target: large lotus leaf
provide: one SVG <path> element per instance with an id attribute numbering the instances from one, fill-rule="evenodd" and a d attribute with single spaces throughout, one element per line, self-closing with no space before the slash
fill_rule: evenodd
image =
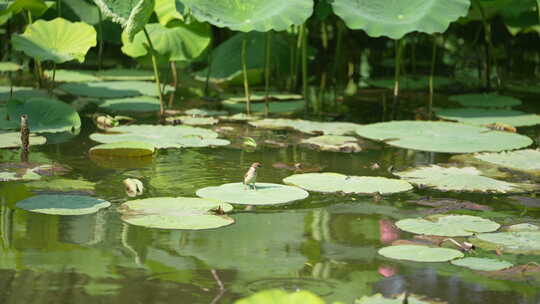
<path id="1" fill-rule="evenodd" d="M 409 294 L 401 294 L 394 298 L 387 298 L 380 294 L 376 294 L 371 296 L 364 296 L 361 298 L 356 300 L 353 304 L 401 304 L 405 303 L 412 304 L 446 304 L 446 302 L 435 301 L 433 300 L 428 300 L 418 296 Z"/>
<path id="2" fill-rule="evenodd" d="M 279 303 L 284 304 L 325 304 L 325 301 L 310 291 L 304 290 L 288 293 L 282 290 L 274 289 L 266 290 L 260 291 L 248 297 L 235 301 L 234 304 L 275 304 Z"/>
<path id="3" fill-rule="evenodd" d="M 208 187 L 197 190 L 196 195 L 204 198 L 218 200 L 236 204 L 257 205 L 271 205 L 289 203 L 293 201 L 304 199 L 309 196 L 308 192 L 296 187 L 269 183 L 256 183 L 257 190 L 253 190 L 251 187 L 247 187 L 242 183 L 228 183 L 220 186 L 212 187 Z"/>
<path id="4" fill-rule="evenodd" d="M 166 26 L 170 21 L 175 20 L 184 20 L 184 16 L 177 11 L 176 6 L 175 0 L 155 0 L 155 5 L 154 10 L 159 21 L 162 25 Z"/>
<path id="5" fill-rule="evenodd" d="M 21 70 L 22 68 L 19 64 L 12 62 L 0 62 L 0 72 L 11 72 Z"/>
<path id="6" fill-rule="evenodd" d="M 46 91 L 29 87 L 14 87 L 10 88 L 9 86 L 0 86 L 0 102 L 8 101 L 10 98 L 10 93 L 12 89 L 13 93 L 12 98 L 22 100 L 33 97 L 47 97 L 48 95 Z"/>
<path id="7" fill-rule="evenodd" d="M 124 28 L 129 40 L 132 41 L 134 37 L 138 32 L 143 30 L 154 10 L 155 0 L 93 0 L 94 2 L 100 9 L 105 16 L 111 17 L 114 22 L 121 24 Z"/>
<path id="8" fill-rule="evenodd" d="M 500 167 L 508 168 L 529 173 L 536 175 L 540 175 L 540 150 L 526 149 L 522 150 L 510 151 L 505 152 L 493 153 L 482 153 L 474 154 L 474 158 L 496 165 Z"/>
<path id="9" fill-rule="evenodd" d="M 205 23 L 192 22 L 188 24 L 179 21 L 171 26 L 165 26 L 159 23 L 146 24 L 146 28 L 152 40 L 153 46 L 156 52 L 161 55 L 166 57 L 171 61 L 189 61 L 199 57 L 204 50 L 208 47 L 211 37 L 210 26 Z M 140 57 L 148 54 L 147 43 L 144 33 L 141 32 L 136 35 L 132 42 L 129 42 L 125 34 L 122 37 L 123 44 L 122 51 L 130 57 Z"/>
<path id="10" fill-rule="evenodd" d="M 11 132 L 1 133 L 0 131 L 0 148 L 16 148 L 21 147 L 22 143 L 21 144 L 21 139 L 20 132 Z M 31 134 L 29 138 L 29 141 L 30 145 L 40 145 L 45 143 L 46 142 L 46 138 L 41 136 L 38 136 Z"/>
<path id="11" fill-rule="evenodd" d="M 126 141 L 137 141 L 149 143 L 154 145 L 158 148 L 168 148 L 197 147 L 227 145 L 231 142 L 217 138 L 218 134 L 211 130 L 187 126 L 170 126 L 148 125 L 130 125 L 112 128 L 108 130 L 111 133 L 96 133 L 89 135 L 92 140 L 103 143 L 110 143 Z"/>
<path id="12" fill-rule="evenodd" d="M 57 69 L 56 71 L 50 70 L 45 70 L 45 77 L 52 79 L 54 73 L 54 82 L 89 82 L 100 81 L 100 79 L 94 75 L 92 71 L 80 70 L 71 70 Z"/>
<path id="13" fill-rule="evenodd" d="M 426 151 L 450 153 L 466 153 L 486 151 L 499 151 L 516 149 L 525 147 L 532 144 L 532 140 L 525 136 L 508 132 L 492 131 L 489 128 L 448 122 L 416 121 L 393 121 L 389 122 L 377 123 L 358 127 L 356 131 L 358 135 L 372 140 L 383 141 L 390 145 L 402 148 Z"/>
<path id="14" fill-rule="evenodd" d="M 9 116 L 13 118 L 18 117 L 24 114 L 28 115 L 29 130 L 32 132 L 60 132 L 78 130 L 81 126 L 81 120 L 79 114 L 71 107 L 67 104 L 59 100 L 50 98 L 38 98 L 30 98 L 25 101 L 11 100 L 8 104 L 8 110 Z"/>
<path id="15" fill-rule="evenodd" d="M 155 79 L 155 75 L 154 75 L 153 71 L 149 70 L 133 69 L 110 69 L 106 70 L 97 71 L 96 76 L 104 80 L 116 80 L 120 81 L 125 80 L 149 80 L 151 81 Z"/>
<path id="16" fill-rule="evenodd" d="M 497 248 L 504 252 L 527 254 L 540 254 L 540 232 L 536 231 L 522 231 L 518 232 L 507 232 L 485 233 L 479 234 L 470 239 L 472 243 L 479 247 L 491 250 Z"/>
<path id="17" fill-rule="evenodd" d="M 216 214 L 218 209 L 223 212 L 230 212 L 233 208 L 231 205 L 217 201 L 186 197 L 159 197 L 128 201 L 121 205 L 119 210 L 122 214 L 122 220 L 134 225 L 152 228 L 169 229 L 182 229 L 195 230 L 216 228 L 233 224 L 234 220 L 228 216 Z M 216 213 L 211 211 L 216 209 Z"/>
<path id="18" fill-rule="evenodd" d="M 219 27 L 227 27 L 233 30 L 247 32 L 253 31 L 266 32 L 270 30 L 281 31 L 289 29 L 291 25 L 301 25 L 310 17 L 313 11 L 313 1 L 309 0 L 297 0 L 293 1 L 285 0 L 244 0 L 240 1 L 234 0 L 179 0 L 198 20 L 208 22 Z"/>
<path id="19" fill-rule="evenodd" d="M 100 22 L 99 9 L 94 5 L 86 1 L 74 0 L 61 0 L 65 6 L 61 8 L 64 15 L 70 11 L 66 9 L 66 6 L 69 8 L 78 19 L 84 22 L 92 25 L 96 25 Z"/>
<path id="20" fill-rule="evenodd" d="M 88 50 L 92 47 L 96 45 L 96 32 L 94 28 L 86 23 L 78 22 L 73 23 L 62 18 L 57 18 L 50 21 L 39 20 L 28 26 L 22 35 L 12 35 L 12 41 L 13 47 L 17 50 L 25 52 L 29 56 L 42 61 L 52 61 L 56 63 L 62 63 L 67 61 L 76 60 L 82 63 Z"/>
<path id="21" fill-rule="evenodd" d="M 357 138 L 349 136 L 333 135 L 321 135 L 323 136 L 318 136 L 307 139 L 302 140 L 301 143 L 316 147 L 322 151 L 345 152 L 360 152 L 362 149 L 358 144 Z"/>
<path id="22" fill-rule="evenodd" d="M 381 177 L 361 176 L 348 176 L 336 173 L 307 173 L 303 174 L 297 174 L 284 178 L 282 182 L 300 187 L 309 191 L 324 192 L 341 192 L 348 193 L 371 194 L 375 193 L 388 194 L 410 191 L 413 187 L 407 182 L 400 180 Z"/>
<path id="23" fill-rule="evenodd" d="M 480 171 L 473 167 L 466 167 L 462 168 L 452 167 L 443 167 L 436 165 L 414 168 L 406 171 L 396 172 L 394 174 L 414 184 L 426 187 L 431 187 L 443 191 L 483 192 L 496 193 L 516 193 L 534 191 L 538 186 L 527 184 L 505 182 L 484 176 L 482 176 Z"/>
<path id="24" fill-rule="evenodd" d="M 446 248 L 438 248 L 416 245 L 396 245 L 381 248 L 378 252 L 381 255 L 393 259 L 414 261 L 419 262 L 444 262 L 465 256 L 458 250 Z"/>
<path id="25" fill-rule="evenodd" d="M 101 209 L 109 207 L 111 203 L 107 201 L 93 197 L 76 195 L 38 195 L 23 200 L 16 203 L 17 207 L 28 211 L 46 214 L 61 215 L 82 215 L 95 213 Z"/>
<path id="26" fill-rule="evenodd" d="M 425 218 L 414 218 L 401 220 L 395 223 L 398 228 L 405 231 L 417 234 L 454 237 L 461 236 L 469 236 L 478 233 L 496 231 L 500 226 L 499 224 L 490 220 L 475 216 L 465 215 L 433 215 Z"/>
<path id="27" fill-rule="evenodd" d="M 305 100 L 296 100 L 294 101 L 289 101 L 269 102 L 269 113 L 282 114 L 293 113 L 304 109 L 305 105 Z M 223 107 L 234 112 L 240 112 L 245 111 L 245 107 L 246 107 L 244 103 L 233 102 L 227 101 L 222 102 Z M 265 103 L 251 103 L 251 113 L 263 113 L 265 110 Z"/>
<path id="28" fill-rule="evenodd" d="M 359 125 L 354 123 L 344 122 L 322 122 L 303 120 L 299 120 L 276 118 L 278 119 L 264 119 L 248 123 L 251 125 L 260 128 L 277 130 L 289 128 L 308 134 L 319 134 L 321 133 L 331 135 L 339 135 L 354 134 L 356 129 Z"/>
<path id="29" fill-rule="evenodd" d="M 514 110 L 496 109 L 466 108 L 452 108 L 448 109 L 440 109 L 435 111 L 436 115 L 441 118 L 448 120 L 457 121 L 468 124 L 477 125 L 485 125 L 495 123 L 500 123 L 517 127 L 530 126 L 540 124 L 540 116 L 535 114 L 530 114 L 523 112 Z"/>
<path id="30" fill-rule="evenodd" d="M 487 271 L 496 271 L 512 267 L 514 265 L 508 262 L 496 259 L 485 258 L 471 257 L 468 257 L 460 259 L 452 260 L 451 263 L 458 266 L 469 268 L 474 270 Z"/>
<path id="31" fill-rule="evenodd" d="M 78 83 L 65 83 L 59 86 L 60 89 L 70 94 L 77 96 L 82 96 L 100 98 L 114 98 L 131 97 L 143 95 L 152 96 L 159 96 L 159 93 L 156 87 L 155 83 L 143 81 L 106 81 L 102 82 Z M 166 92 L 173 90 L 172 87 L 167 85 L 165 91 Z"/>
<path id="32" fill-rule="evenodd" d="M 159 99 L 149 96 L 135 96 L 137 97 L 132 97 L 111 99 L 107 99 L 99 103 L 99 108 L 100 108 L 106 111 L 115 112 L 155 112 L 160 110 L 160 104 Z"/>
<path id="33" fill-rule="evenodd" d="M 495 108 L 504 107 L 509 107 L 516 106 L 521 104 L 521 100 L 510 96 L 506 96 L 495 94 L 487 94 L 473 94 L 453 95 L 448 100 L 457 102 L 463 106 L 468 107 L 491 107 Z"/>
<path id="34" fill-rule="evenodd" d="M 110 156 L 125 157 L 137 157 L 153 155 L 155 151 L 155 146 L 149 143 L 143 142 L 114 142 L 116 143 L 103 144 L 93 147 L 89 150 L 89 154 L 94 155 Z"/>
<path id="35" fill-rule="evenodd" d="M 406 90 L 420 90 L 429 88 L 429 76 L 401 76 L 400 79 L 400 88 Z M 395 85 L 395 78 L 382 78 L 380 79 L 372 79 L 366 80 L 371 86 L 382 88 L 393 89 Z M 435 89 L 450 86 L 454 81 L 446 77 L 438 76 L 434 76 L 433 84 Z"/>
<path id="36" fill-rule="evenodd" d="M 448 27 L 450 23 L 467 14 L 469 10 L 470 2 L 467 0 L 421 0 L 399 1 L 355 0 L 335 0 L 332 4 L 335 13 L 343 19 L 349 28 L 356 29 L 361 29 L 367 32 L 368 35 L 374 37 L 387 36 L 393 39 L 398 39 L 411 32 L 416 31 L 428 33 L 435 33 L 444 32 Z"/>
<path id="37" fill-rule="evenodd" d="M 70 191 L 82 191 L 93 192 L 95 187 L 95 183 L 84 180 L 77 179 L 55 178 L 54 179 L 40 180 L 26 183 L 25 185 L 32 190 L 43 191 L 61 191 L 65 192 Z"/>

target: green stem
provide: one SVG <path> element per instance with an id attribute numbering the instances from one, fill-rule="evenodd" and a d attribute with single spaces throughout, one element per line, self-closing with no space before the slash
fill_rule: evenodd
<path id="1" fill-rule="evenodd" d="M 337 37 L 335 55 L 334 60 L 333 73 L 332 77 L 334 80 L 334 82 L 337 82 L 337 76 L 341 61 L 341 58 L 343 35 L 345 28 L 343 24 L 339 21 L 338 20 L 337 27 Z"/>
<path id="2" fill-rule="evenodd" d="M 242 52 L 241 54 L 243 74 L 244 88 L 245 95 L 246 101 L 246 111 L 247 115 L 251 115 L 251 109 L 250 98 L 249 85 L 247 71 L 247 62 L 246 58 L 247 54 L 247 35 L 246 33 L 242 42 Z"/>
<path id="3" fill-rule="evenodd" d="M 429 94 L 428 115 L 428 119 L 431 119 L 433 102 L 434 92 L 434 82 L 433 84 L 435 70 L 437 51 L 437 37 L 435 34 L 433 37 L 432 54 L 431 67 L 430 71 L 429 84 Z"/>
<path id="4" fill-rule="evenodd" d="M 208 51 L 208 64 L 205 82 L 204 94 L 207 98 L 209 94 L 209 86 L 211 71 L 213 60 L 212 56 L 210 51 Z M 212 41 L 211 41 L 209 46 L 207 47 L 211 48 L 212 46 Z"/>
<path id="5" fill-rule="evenodd" d="M 157 60 L 155 54 L 156 52 L 154 48 L 151 40 L 146 28 L 143 28 L 143 31 L 147 40 L 151 53 L 152 63 L 155 76 L 155 78 L 157 89 L 158 94 L 159 92 L 160 108 L 160 115 L 163 116 L 164 112 L 163 96 L 161 92 L 160 83 L 159 72 L 157 64 Z"/>
<path id="6" fill-rule="evenodd" d="M 491 56 L 493 48 L 491 40 L 491 29 L 490 25 L 487 20 L 485 12 L 479 0 L 474 0 L 473 2 L 477 7 L 480 12 L 484 29 L 484 41 L 486 45 L 485 54 L 486 52 L 485 67 L 485 88 L 489 91 L 491 87 L 491 83 L 490 79 L 491 75 L 491 67 L 492 61 Z"/>
<path id="7" fill-rule="evenodd" d="M 271 37 L 272 33 L 273 32 L 269 31 L 266 34 L 266 39 L 265 60 L 265 107 L 264 112 L 266 117 L 268 116 L 269 112 L 269 94 L 270 72 L 270 68 L 271 60 L 270 62 L 271 56 Z"/>
<path id="8" fill-rule="evenodd" d="M 301 28 L 302 44 L 301 50 L 302 54 L 302 78 L 303 94 L 305 101 L 306 99 L 306 105 L 308 111 L 309 109 L 309 102 L 307 101 L 308 91 L 308 86 L 307 75 L 308 71 L 307 60 L 307 33 L 305 24 L 302 24 Z"/>
<path id="9" fill-rule="evenodd" d="M 169 107 L 172 107 L 175 96 L 176 91 L 178 84 L 178 79 L 176 63 L 175 61 L 171 61 L 170 63 L 170 67 L 172 75 L 173 81 L 174 90 L 172 92 L 169 97 Z"/>
<path id="10" fill-rule="evenodd" d="M 103 34 L 103 28 L 102 24 L 103 20 L 101 11 L 102 10 L 98 9 L 99 23 L 98 22 L 99 37 L 98 56 L 98 70 L 101 70 L 102 68 L 102 61 L 104 45 Z"/>
<path id="11" fill-rule="evenodd" d="M 61 12 L 62 8 L 61 4 L 62 0 L 56 0 L 57 11 L 58 13 L 58 17 L 61 17 Z"/>
<path id="12" fill-rule="evenodd" d="M 400 78 L 401 64 L 402 56 L 402 40 L 400 39 L 395 41 L 395 65 L 394 78 L 395 82 L 393 96 L 394 94 L 394 105 L 398 100 L 399 96 Z"/>

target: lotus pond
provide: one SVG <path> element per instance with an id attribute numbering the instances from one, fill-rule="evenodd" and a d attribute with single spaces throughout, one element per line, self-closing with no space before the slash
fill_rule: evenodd
<path id="1" fill-rule="evenodd" d="M 429 303 L 540 303 L 540 116 L 538 70 L 540 1 L 526 0 L 519 4 L 504 0 L 414 0 L 406 1 L 334 0 L 219 0 L 149 0 L 127 1 L 97 0 L 15 0 L 0 3 L 0 294 L 0 303 L 227 303 L 242 304 L 291 303 L 320 304 Z M 245 172 L 255 163 L 261 163 L 254 184 L 244 185 Z"/>

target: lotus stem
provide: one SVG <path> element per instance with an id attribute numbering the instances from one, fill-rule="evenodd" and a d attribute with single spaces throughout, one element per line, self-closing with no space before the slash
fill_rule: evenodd
<path id="1" fill-rule="evenodd" d="M 208 97 L 209 93 L 209 83 L 212 65 L 213 62 L 212 57 L 210 52 L 208 52 L 208 64 L 205 82 L 204 95 Z M 207 47 L 210 48 L 212 47 L 212 41 L 210 41 L 210 45 Z"/>
<path id="2" fill-rule="evenodd" d="M 172 107 L 175 96 L 176 91 L 178 84 L 178 78 L 176 66 L 176 62 L 175 61 L 171 61 L 170 63 L 170 67 L 173 80 L 173 85 L 174 89 L 169 97 L 169 102 L 168 106 L 171 107 Z"/>
<path id="3" fill-rule="evenodd" d="M 159 72 L 157 64 L 157 60 L 155 54 L 156 52 L 154 48 L 151 40 L 146 28 L 143 28 L 143 31 L 147 40 L 151 53 L 152 62 L 155 78 L 157 89 L 158 95 L 159 93 L 160 107 L 160 116 L 163 116 L 164 112 L 163 95 L 161 92 L 160 83 Z"/>
<path id="4" fill-rule="evenodd" d="M 56 8 L 57 6 L 58 17 L 61 17 L 62 14 L 61 13 L 62 8 L 61 4 L 62 0 L 56 0 Z"/>
<path id="5" fill-rule="evenodd" d="M 249 115 L 251 114 L 250 93 L 249 89 L 249 85 L 247 71 L 247 64 L 246 60 L 247 52 L 247 35 L 246 33 L 242 42 L 242 51 L 241 55 L 242 59 L 243 79 L 244 83 L 244 89 L 246 101 L 246 114 Z"/>
<path id="6" fill-rule="evenodd" d="M 289 67 L 290 76 L 288 80 L 287 87 L 289 91 L 293 90 L 296 84 L 297 66 L 297 62 L 296 58 L 297 54 L 297 43 L 295 43 L 295 41 L 294 37 L 295 36 L 291 37 L 289 41 L 290 47 L 290 51 L 289 56 L 290 54 L 290 65 L 289 63 L 290 69 Z M 293 32 L 294 32 L 295 25 L 292 26 Z"/>
<path id="7" fill-rule="evenodd" d="M 394 74 L 395 82 L 393 94 L 394 99 L 393 100 L 393 104 L 394 108 L 397 104 L 399 99 L 400 77 L 400 75 L 402 56 L 402 39 L 399 39 L 395 41 L 395 69 Z"/>
<path id="8" fill-rule="evenodd" d="M 269 31 L 266 34 L 266 38 L 265 59 L 265 106 L 264 113 L 265 117 L 267 117 L 269 113 L 269 91 L 270 75 L 271 43 L 271 37 L 272 33 L 273 32 Z"/>
<path id="9" fill-rule="evenodd" d="M 303 96 L 306 101 L 305 103 L 306 105 L 307 110 L 309 110 L 309 102 L 307 101 L 308 91 L 308 86 L 307 75 L 308 71 L 307 60 L 307 33 L 305 24 L 302 24 L 301 28 L 301 32 L 300 34 L 302 38 L 301 48 L 302 56 L 302 78 Z"/>
<path id="10" fill-rule="evenodd" d="M 103 19 L 101 11 L 102 10 L 98 8 L 98 13 L 99 21 L 98 25 L 99 35 L 98 56 L 98 70 L 101 70 L 102 68 L 102 61 L 104 45 L 103 34 L 103 29 L 102 25 Z"/>
<path id="11" fill-rule="evenodd" d="M 479 0 L 474 0 L 473 2 L 477 7 L 480 12 L 482 20 L 482 23 L 484 30 L 485 56 L 486 56 L 485 63 L 484 79 L 484 83 L 485 89 L 489 91 L 491 88 L 491 67 L 492 61 L 491 56 L 493 48 L 491 40 L 491 27 L 487 20 L 485 12 L 482 5 Z"/>
<path id="12" fill-rule="evenodd" d="M 433 38 L 432 53 L 432 57 L 430 70 L 429 85 L 429 94 L 428 115 L 428 120 L 431 120 L 433 103 L 434 91 L 434 77 L 436 60 L 437 42 L 437 36 L 434 35 Z"/>
<path id="13" fill-rule="evenodd" d="M 342 44 L 343 40 L 343 35 L 345 28 L 343 24 L 339 21 L 338 20 L 337 27 L 337 37 L 335 53 L 333 71 L 332 79 L 333 78 L 336 83 L 337 81 L 338 69 L 339 69 L 341 61 Z"/>
<path id="14" fill-rule="evenodd" d="M 21 150 L 21 162 L 25 163 L 28 162 L 29 150 L 29 135 L 28 116 L 24 114 L 20 116 L 20 136 L 22 149 Z"/>

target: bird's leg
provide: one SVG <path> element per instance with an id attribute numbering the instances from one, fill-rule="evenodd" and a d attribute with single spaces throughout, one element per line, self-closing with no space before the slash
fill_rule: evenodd
<path id="1" fill-rule="evenodd" d="M 252 185 L 253 185 L 253 189 L 256 191 L 257 190 L 255 185 L 255 181 Z"/>

